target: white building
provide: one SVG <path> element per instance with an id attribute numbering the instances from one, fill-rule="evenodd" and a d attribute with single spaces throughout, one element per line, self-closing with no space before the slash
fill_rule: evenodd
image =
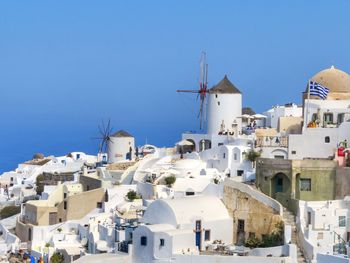
<path id="1" fill-rule="evenodd" d="M 188 197 L 176 199 L 156 200 L 147 209 L 142 220 L 146 224 L 141 226 L 134 232 L 133 241 L 133 263 L 162 262 L 169 261 L 176 254 L 198 254 L 200 250 L 204 250 L 207 245 L 215 240 L 220 240 L 224 243 L 228 244 L 232 243 L 233 222 L 221 200 L 215 197 L 201 196 L 196 197 Z"/>
<path id="2" fill-rule="evenodd" d="M 299 213 L 297 221 L 299 228 L 299 239 L 306 255 L 309 260 L 315 260 L 318 253 L 323 254 L 333 255 L 333 253 L 340 254 L 346 254 L 346 250 L 347 244 L 350 240 L 350 225 L 348 219 L 350 216 L 350 201 L 347 197 L 343 200 L 315 201 L 299 201 Z"/>
<path id="3" fill-rule="evenodd" d="M 289 146 L 288 153 L 289 159 L 320 158 L 333 158 L 337 151 L 338 146 L 342 143 L 350 140 L 350 76 L 346 73 L 333 67 L 326 69 L 316 74 L 316 75 L 310 79 L 327 87 L 330 91 L 326 100 L 321 100 L 320 98 L 312 96 L 308 99 L 307 92 L 304 92 L 304 124 L 302 134 L 293 134 L 289 135 Z"/>
<path id="4" fill-rule="evenodd" d="M 302 110 L 302 106 L 299 106 L 293 103 L 289 103 L 282 106 L 277 105 L 272 107 L 272 108 L 262 114 L 266 116 L 266 118 L 265 123 L 267 127 L 274 128 L 278 131 L 279 128 L 281 117 L 302 117 L 303 113 Z"/>
<path id="5" fill-rule="evenodd" d="M 121 130 L 120 130 L 109 137 L 108 144 L 108 163 L 114 163 L 120 161 L 130 160 L 134 159 L 135 155 L 135 141 L 134 137 L 125 131 Z"/>
<path id="6" fill-rule="evenodd" d="M 241 93 L 229 80 L 225 74 L 225 77 L 216 85 L 209 90 L 208 107 L 208 134 L 220 134 L 227 133 L 231 135 L 236 135 L 240 134 L 241 130 L 242 101 L 242 97 Z"/>

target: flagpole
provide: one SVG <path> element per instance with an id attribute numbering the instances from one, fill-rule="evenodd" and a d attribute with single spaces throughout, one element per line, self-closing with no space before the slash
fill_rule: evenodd
<path id="1" fill-rule="evenodd" d="M 305 125 L 305 129 L 307 128 L 308 124 L 309 107 L 310 91 L 310 81 L 309 79 L 307 93 L 307 99 L 306 110 L 305 123 L 306 121 Z"/>

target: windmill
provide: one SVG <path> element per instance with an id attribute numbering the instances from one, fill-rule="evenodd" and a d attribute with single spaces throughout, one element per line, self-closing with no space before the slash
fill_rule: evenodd
<path id="1" fill-rule="evenodd" d="M 195 93 L 199 94 L 197 96 L 197 100 L 200 99 L 200 107 L 198 115 L 198 117 L 200 120 L 200 129 L 202 130 L 204 126 L 204 124 L 206 117 L 205 107 L 206 99 L 206 95 L 208 92 L 207 86 L 208 82 L 207 83 L 208 71 L 208 65 L 206 62 L 206 53 L 202 52 L 201 56 L 200 65 L 200 72 L 199 89 L 197 90 L 177 90 L 177 92 Z"/>
<path id="2" fill-rule="evenodd" d="M 113 142 L 110 137 L 111 133 L 113 129 L 110 125 L 110 119 L 108 119 L 107 126 L 103 120 L 102 121 L 101 125 L 98 125 L 98 129 L 100 134 L 100 137 L 96 137 L 92 139 L 100 140 L 99 149 L 99 153 L 107 153 L 108 149 L 108 144 L 109 142 L 113 143 Z"/>

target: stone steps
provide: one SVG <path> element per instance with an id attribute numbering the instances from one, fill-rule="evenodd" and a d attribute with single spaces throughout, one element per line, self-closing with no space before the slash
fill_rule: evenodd
<path id="1" fill-rule="evenodd" d="M 295 244 L 297 248 L 297 262 L 300 263 L 307 263 L 307 262 L 302 251 L 299 246 L 297 242 L 297 231 L 295 221 L 295 217 L 290 211 L 285 208 L 283 208 L 283 219 L 285 224 L 291 225 L 292 230 L 291 237 L 291 243 Z"/>

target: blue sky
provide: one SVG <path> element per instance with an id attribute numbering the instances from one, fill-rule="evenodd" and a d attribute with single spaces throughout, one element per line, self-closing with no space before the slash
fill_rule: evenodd
<path id="1" fill-rule="evenodd" d="M 1 94 L 0 115 L 1 119 L 0 140 L 0 171 L 31 157 L 34 152 L 43 152 L 47 154 L 63 154 L 75 149 L 95 153 L 98 143 L 90 138 L 98 135 L 97 126 L 102 120 L 110 118 L 115 129 L 124 129 L 135 135 L 138 145 L 143 144 L 146 140 L 159 146 L 172 145 L 179 139 L 182 131 L 198 129 L 199 124 L 197 118 L 198 104 L 192 94 L 176 94 L 177 89 L 198 88 L 200 54 L 202 50 L 207 52 L 209 67 L 209 86 L 215 85 L 226 73 L 231 81 L 243 92 L 243 105 L 252 107 L 257 111 L 263 111 L 275 104 L 294 102 L 300 103 L 301 93 L 310 77 L 319 71 L 333 65 L 350 73 L 349 1 L 143 1 L 0 1 L 0 80 Z"/>

